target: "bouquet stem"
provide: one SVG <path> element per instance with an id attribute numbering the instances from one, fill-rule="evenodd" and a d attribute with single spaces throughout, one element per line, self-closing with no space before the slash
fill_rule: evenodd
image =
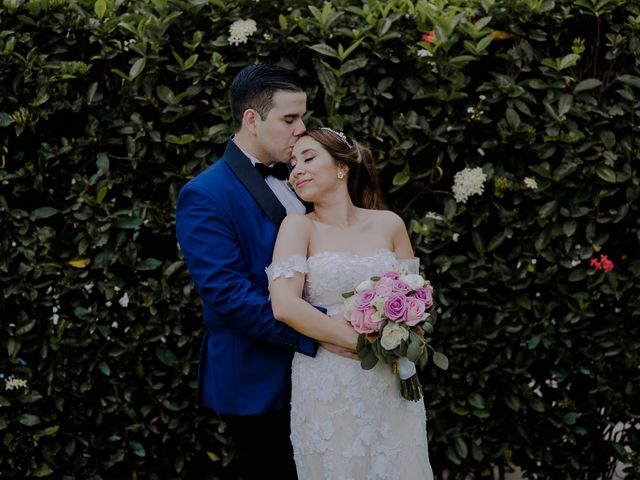
<path id="1" fill-rule="evenodd" d="M 405 380 L 401 380 L 401 393 L 402 397 L 408 400 L 413 401 L 419 401 L 422 397 L 422 387 L 417 374 L 415 374 L 409 378 Z"/>

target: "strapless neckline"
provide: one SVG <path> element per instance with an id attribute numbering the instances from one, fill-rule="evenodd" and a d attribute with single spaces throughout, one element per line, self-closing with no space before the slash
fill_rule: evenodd
<path id="1" fill-rule="evenodd" d="M 331 256 L 345 256 L 365 259 L 375 257 L 382 254 L 391 254 L 395 259 L 395 252 L 387 248 L 380 248 L 369 254 L 360 254 L 353 252 L 349 250 L 329 250 L 317 252 L 311 255 L 306 259 L 310 260 L 316 258 Z"/>

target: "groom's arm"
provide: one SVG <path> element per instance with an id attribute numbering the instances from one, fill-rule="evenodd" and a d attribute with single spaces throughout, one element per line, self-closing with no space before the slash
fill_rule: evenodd
<path id="1" fill-rule="evenodd" d="M 274 318 L 267 291 L 251 281 L 249 277 L 249 269 L 241 253 L 239 241 L 227 212 L 215 197 L 193 185 L 187 185 L 181 191 L 178 199 L 176 218 L 176 233 L 187 265 L 197 290 L 207 307 L 230 326 L 246 335 L 260 339 L 272 344 L 294 349 L 307 355 L 314 356 L 317 350 L 317 345 L 314 340 L 301 334 Z"/>

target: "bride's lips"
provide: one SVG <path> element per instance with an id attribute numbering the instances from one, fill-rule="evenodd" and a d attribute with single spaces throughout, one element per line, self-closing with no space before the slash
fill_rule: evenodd
<path id="1" fill-rule="evenodd" d="M 312 180 L 308 179 L 303 179 L 305 180 L 300 180 L 294 183 L 296 188 L 301 188 L 305 185 L 309 183 Z"/>

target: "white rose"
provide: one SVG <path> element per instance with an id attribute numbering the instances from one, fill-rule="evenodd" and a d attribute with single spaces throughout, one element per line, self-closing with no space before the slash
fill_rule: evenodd
<path id="1" fill-rule="evenodd" d="M 409 336 L 409 331 L 398 324 L 392 322 L 388 322 L 383 329 L 381 337 L 380 342 L 383 348 L 387 350 L 392 350 L 396 348 L 400 345 L 402 340 L 407 340 Z"/>
<path id="2" fill-rule="evenodd" d="M 374 288 L 374 282 L 371 280 L 366 280 L 362 282 L 356 287 L 356 293 L 361 293 L 366 290 L 370 290 Z"/>
<path id="3" fill-rule="evenodd" d="M 355 308 L 357 297 L 357 295 L 353 295 L 345 299 L 344 304 L 343 313 L 344 317 L 346 320 L 350 320 L 354 308 Z"/>
<path id="4" fill-rule="evenodd" d="M 384 297 L 376 296 L 372 302 L 371 301 L 371 305 L 376 311 L 378 315 L 378 312 L 381 316 L 384 310 L 384 306 L 386 301 Z"/>
<path id="5" fill-rule="evenodd" d="M 412 290 L 416 290 L 424 286 L 425 282 L 421 275 L 415 274 L 409 274 L 405 275 L 401 275 L 399 279 L 409 285 Z"/>

